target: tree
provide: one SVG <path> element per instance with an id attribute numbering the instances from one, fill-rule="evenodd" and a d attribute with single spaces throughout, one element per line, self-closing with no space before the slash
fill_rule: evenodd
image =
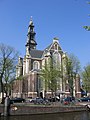
<path id="1" fill-rule="evenodd" d="M 42 69 L 41 72 L 40 76 L 41 78 L 42 79 L 43 79 L 45 86 L 45 94 L 47 90 L 48 89 L 52 91 L 52 95 L 53 97 L 53 92 L 56 92 L 57 86 L 57 84 L 58 78 L 59 80 L 61 75 L 60 66 L 56 67 L 55 66 L 53 63 L 53 62 L 50 58 L 50 61 L 46 62 L 45 63 L 45 64 Z M 46 94 L 45 95 L 46 97 Z"/>
<path id="2" fill-rule="evenodd" d="M 66 60 L 66 73 L 68 77 L 69 86 L 71 95 L 73 96 L 73 88 L 74 88 L 73 84 L 73 80 L 76 79 L 76 75 L 79 73 L 80 69 L 80 63 L 78 59 L 74 54 L 72 54 L 68 55 L 68 58 Z"/>
<path id="3" fill-rule="evenodd" d="M 85 26 L 82 28 L 84 28 L 88 31 L 90 31 L 90 26 Z"/>
<path id="4" fill-rule="evenodd" d="M 84 68 L 84 69 L 82 73 L 82 84 L 84 88 L 87 92 L 90 91 L 90 64 L 89 64 L 85 67 Z"/>
<path id="5" fill-rule="evenodd" d="M 90 31 L 90 26 L 86 26 L 88 25 L 82 27 L 84 28 L 88 31 Z M 90 4 L 90 2 L 86 2 L 89 4 Z M 90 15 L 89 14 L 89 16 L 90 16 Z"/>
<path id="6" fill-rule="evenodd" d="M 77 74 L 78 73 L 80 72 L 81 67 L 79 59 L 77 58 L 78 57 L 73 54 L 70 54 L 69 56 L 69 60 L 71 63 L 71 68 L 72 72 Z"/>
<path id="7" fill-rule="evenodd" d="M 6 68 L 3 76 L 4 90 L 5 94 L 6 92 L 6 97 L 9 93 L 10 95 L 10 86 L 11 88 L 10 84 L 15 78 L 16 68 L 16 64 L 13 63 L 15 62 L 11 59 L 7 59 L 6 64 Z"/>
<path id="8" fill-rule="evenodd" d="M 15 73 L 15 67 L 17 62 L 18 54 L 18 53 L 14 48 L 4 44 L 0 44 L 0 83 L 1 87 L 0 85 L 1 88 L 2 98 L 5 91 L 4 90 L 4 86 L 6 85 L 7 87 L 7 82 L 8 84 L 10 80 L 14 77 Z"/>

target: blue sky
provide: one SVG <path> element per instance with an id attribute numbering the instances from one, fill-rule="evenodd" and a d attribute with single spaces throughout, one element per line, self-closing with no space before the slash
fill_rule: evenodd
<path id="1" fill-rule="evenodd" d="M 90 32 L 83 29 L 84 24 L 85 25 L 90 25 L 90 19 L 88 15 L 90 14 L 90 5 L 87 4 L 87 0 L 0 0 L 0 43 L 4 43 L 9 45 L 13 47 L 18 50 L 21 54 L 22 58 L 25 54 L 25 46 L 27 35 L 28 27 L 30 19 L 30 16 L 32 16 L 35 27 L 37 45 L 37 49 L 43 50 L 45 48 L 50 44 L 51 44 L 54 37 L 58 37 L 59 39 L 60 44 L 61 48 L 69 54 L 72 53 L 76 56 L 77 56 L 81 63 L 82 69 L 89 61 L 90 63 Z"/>

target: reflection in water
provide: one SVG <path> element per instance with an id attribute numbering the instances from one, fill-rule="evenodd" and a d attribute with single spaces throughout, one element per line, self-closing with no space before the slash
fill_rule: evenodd
<path id="1" fill-rule="evenodd" d="M 37 115 L 32 115 L 18 116 L 2 117 L 0 119 L 1 120 L 41 120 L 39 119 L 44 120 L 90 120 L 89 117 L 89 116 L 88 112 L 73 112 L 71 113 L 65 113 L 51 114 Z"/>

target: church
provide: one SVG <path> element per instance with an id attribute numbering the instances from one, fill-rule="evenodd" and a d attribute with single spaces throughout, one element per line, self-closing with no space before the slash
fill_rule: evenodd
<path id="1" fill-rule="evenodd" d="M 43 80 L 41 80 L 40 76 L 40 72 L 43 67 L 44 64 L 45 66 L 45 62 L 48 61 L 49 58 L 52 58 L 55 62 L 56 63 L 58 62 L 60 66 L 60 68 L 62 72 L 62 78 L 59 78 L 57 82 L 58 85 L 57 86 L 56 93 L 60 95 L 66 95 L 66 96 L 70 95 L 70 90 L 69 86 L 68 79 L 66 76 L 66 69 L 64 63 L 67 57 L 66 53 L 63 51 L 62 50 L 61 46 L 60 46 L 58 38 L 55 38 L 53 39 L 51 44 L 47 46 L 44 50 L 37 50 L 37 43 L 35 37 L 36 34 L 34 28 L 34 24 L 32 19 L 31 17 L 28 28 L 27 40 L 25 46 L 26 50 L 25 55 L 24 57 L 19 57 L 18 63 L 16 67 L 16 79 L 13 84 L 12 89 L 12 97 L 25 97 L 23 98 L 29 97 L 33 97 L 33 98 L 38 96 L 41 97 L 45 97 L 45 85 Z M 73 79 L 73 86 L 74 84 L 73 93 L 74 97 L 79 97 L 81 96 L 80 87 L 80 76 L 77 74 L 75 79 Z M 47 96 L 50 97 L 51 95 L 51 90 L 49 89 L 47 89 Z"/>

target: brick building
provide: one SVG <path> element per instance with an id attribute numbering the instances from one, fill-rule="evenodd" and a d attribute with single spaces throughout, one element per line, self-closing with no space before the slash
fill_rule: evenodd
<path id="1" fill-rule="evenodd" d="M 35 97 L 40 95 L 44 97 L 45 86 L 43 82 L 39 76 L 40 75 L 40 71 L 45 63 L 46 60 L 47 62 L 49 58 L 52 58 L 56 63 L 58 62 L 60 66 L 60 69 L 62 69 L 63 77 L 58 79 L 58 83 L 57 81 L 58 86 L 56 91 L 59 95 L 60 94 L 70 95 L 70 90 L 69 86 L 68 79 L 66 76 L 66 69 L 64 63 L 67 57 L 66 53 L 64 51 L 63 52 L 59 43 L 59 40 L 56 38 L 53 39 L 52 43 L 43 50 L 38 50 L 36 49 L 37 43 L 35 39 L 35 34 L 36 34 L 34 30 L 34 25 L 32 19 L 31 19 L 28 27 L 28 31 L 26 45 L 25 44 L 26 49 L 26 53 L 24 57 L 24 58 L 19 57 L 18 63 L 16 67 L 16 78 L 19 80 L 15 80 L 13 84 L 12 92 L 12 96 L 15 97 L 31 97 L 29 96 Z M 73 92 L 74 96 L 80 97 L 81 93 L 80 92 L 80 76 L 77 74 L 75 79 L 73 79 L 73 83 L 74 87 Z M 48 88 L 47 95 L 50 96 L 51 92 Z"/>

